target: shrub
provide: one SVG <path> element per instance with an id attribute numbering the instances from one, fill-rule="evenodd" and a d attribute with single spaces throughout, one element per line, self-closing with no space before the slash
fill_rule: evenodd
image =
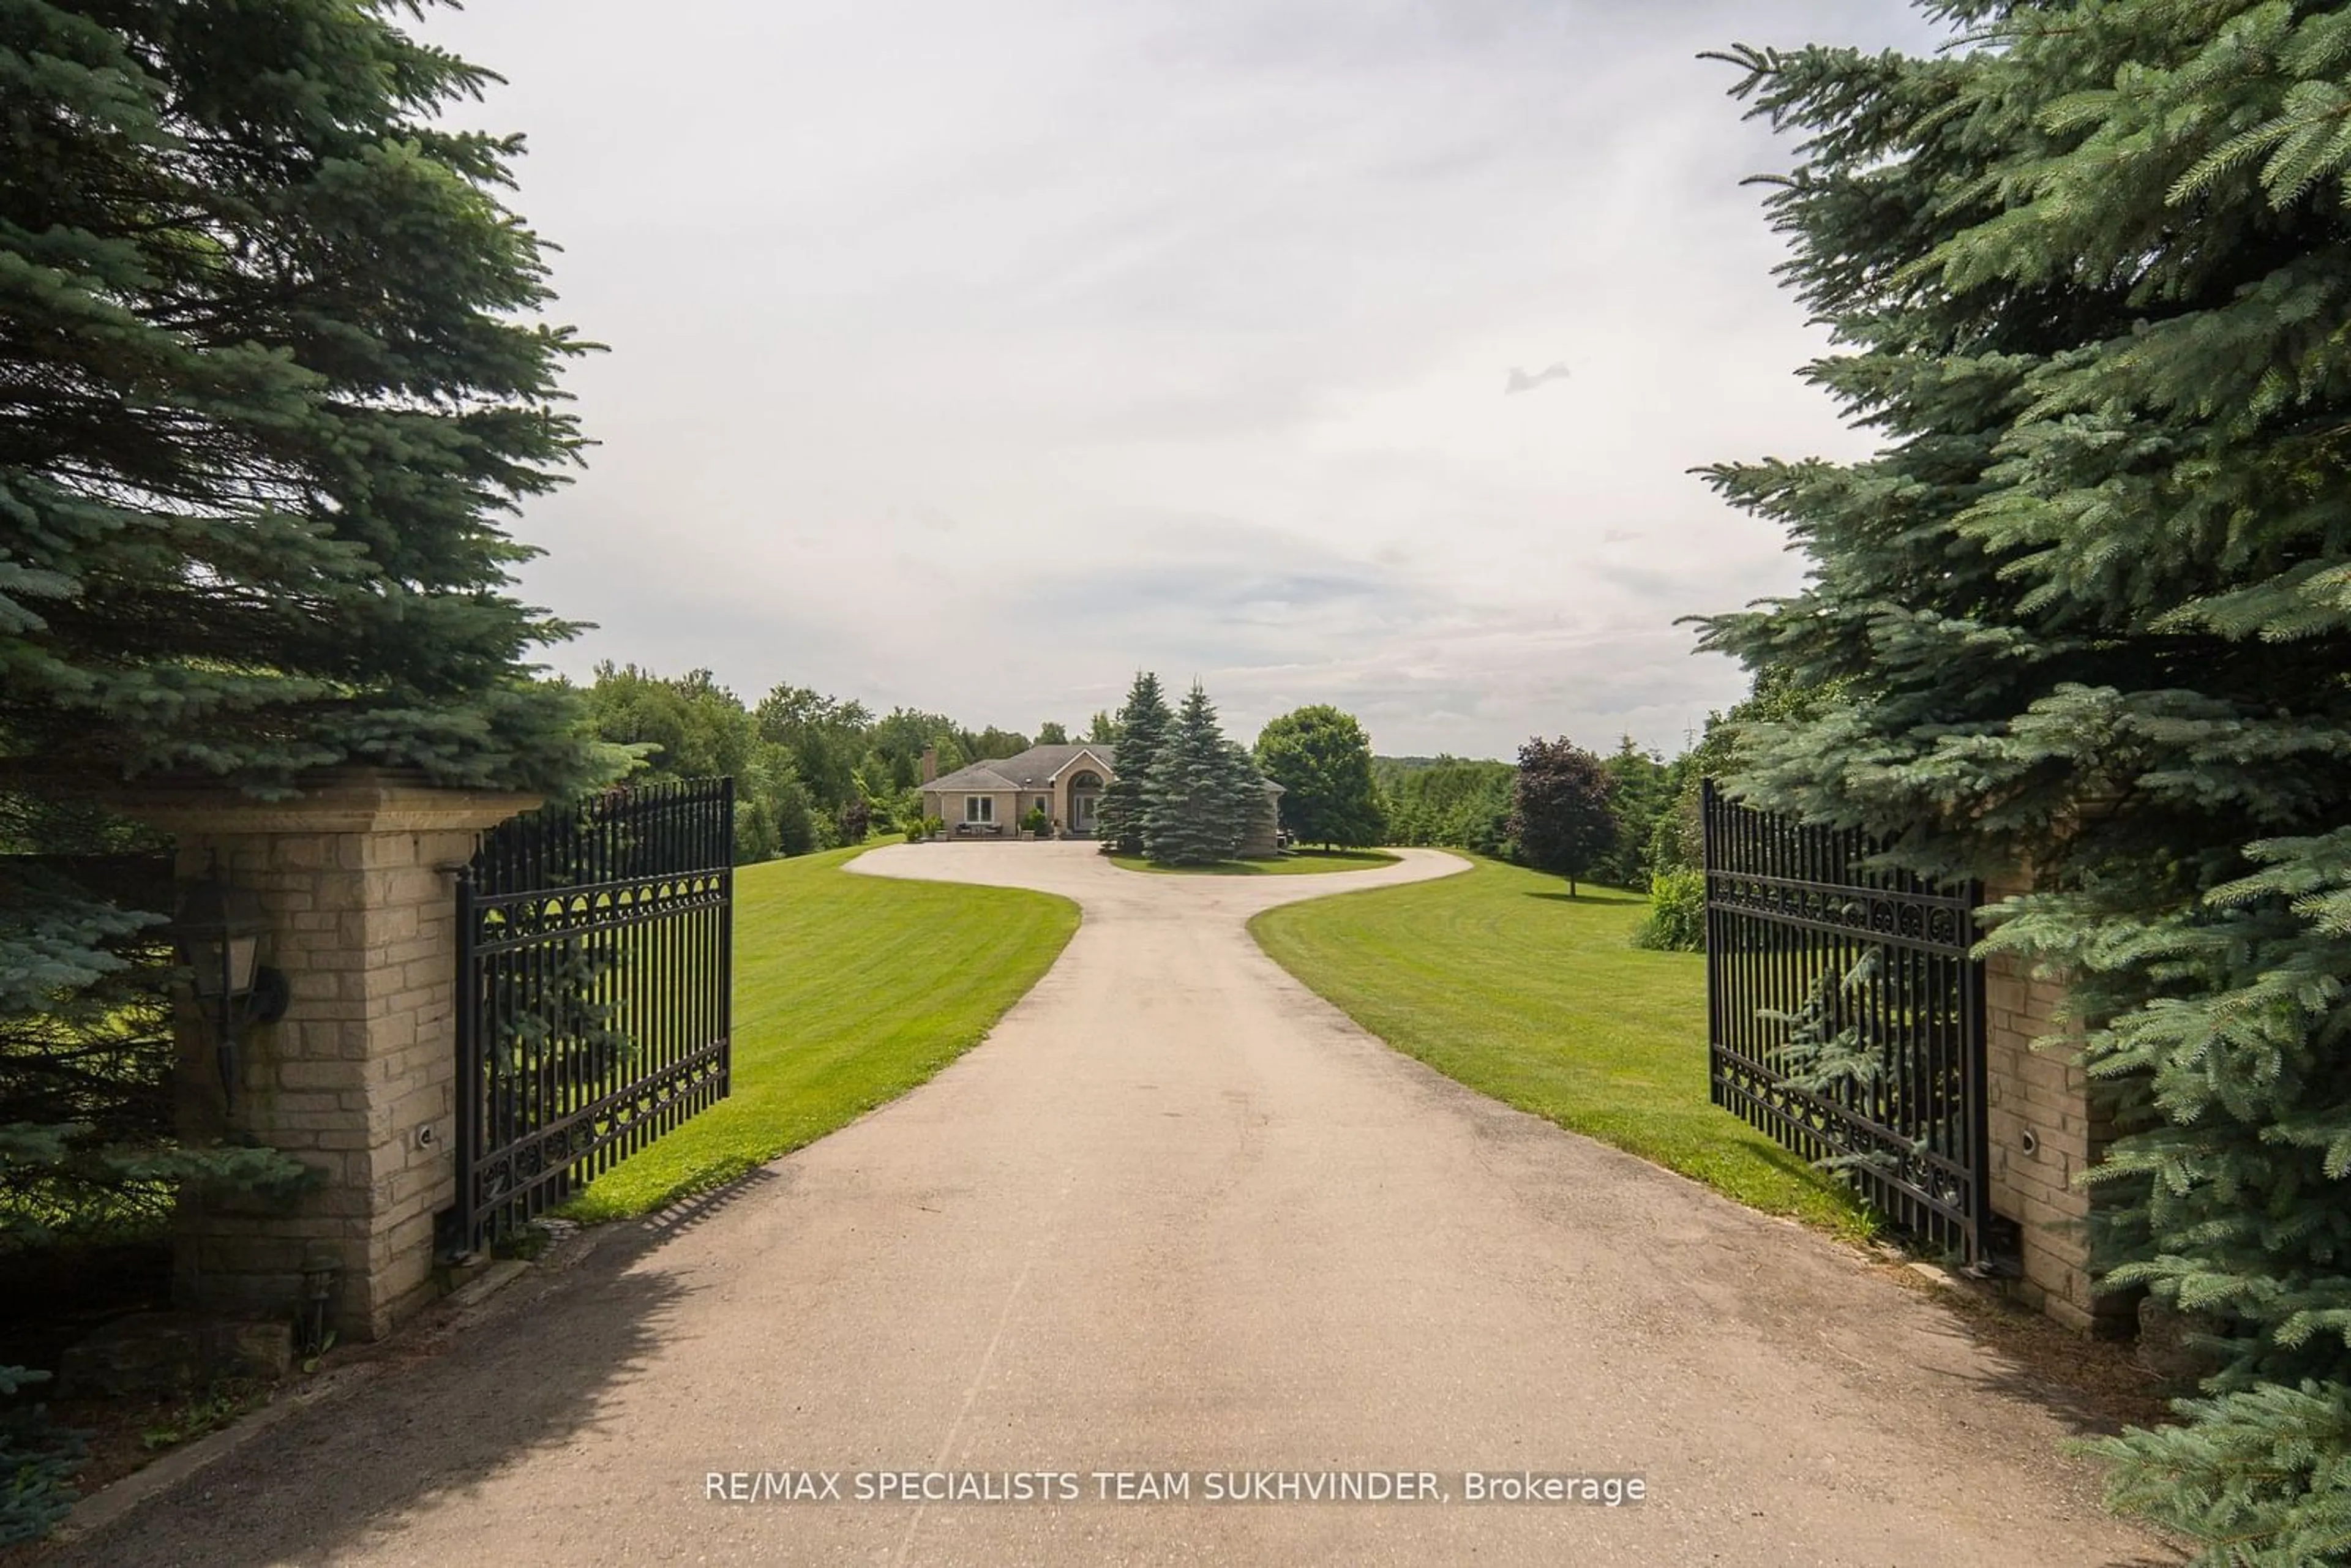
<path id="1" fill-rule="evenodd" d="M 1701 871 L 1684 869 L 1662 873 L 1652 879 L 1649 915 L 1633 935 L 1634 946 L 1655 950 L 1699 951 L 1704 948 L 1706 880 Z"/>
<path id="2" fill-rule="evenodd" d="M 1021 830 L 1036 837 L 1043 837 L 1050 827 L 1050 819 L 1042 808 L 1032 807 L 1020 820 Z"/>
<path id="3" fill-rule="evenodd" d="M 53 1426 L 40 1405 L 0 1408 L 0 1548 L 42 1538 L 68 1512 L 76 1496 L 71 1481 L 86 1454 L 85 1434 Z M 0 1397 L 13 1396 L 26 1385 L 47 1379 L 48 1373 L 0 1365 Z"/>

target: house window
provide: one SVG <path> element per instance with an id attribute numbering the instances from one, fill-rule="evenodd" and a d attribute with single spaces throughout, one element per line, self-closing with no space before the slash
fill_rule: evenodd
<path id="1" fill-rule="evenodd" d="M 993 796 L 967 796 L 965 800 L 966 811 L 965 819 L 967 822 L 983 823 L 993 821 Z"/>

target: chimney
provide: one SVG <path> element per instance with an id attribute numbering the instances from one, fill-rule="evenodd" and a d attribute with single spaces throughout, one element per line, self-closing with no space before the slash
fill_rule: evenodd
<path id="1" fill-rule="evenodd" d="M 936 777 L 938 755 L 936 746 L 925 747 L 921 760 L 921 783 L 927 784 L 934 782 Z"/>

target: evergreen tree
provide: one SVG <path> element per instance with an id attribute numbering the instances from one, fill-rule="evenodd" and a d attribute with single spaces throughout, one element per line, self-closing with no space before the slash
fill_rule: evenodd
<path id="1" fill-rule="evenodd" d="M 1254 759 L 1265 777 L 1282 786 L 1280 811 L 1300 841 L 1355 848 L 1377 842 L 1383 829 L 1369 740 L 1354 716 L 1323 704 L 1301 708 L 1270 721 L 1259 736 Z"/>
<path id="2" fill-rule="evenodd" d="M 297 0 L 260 11 L 225 0 L 144 8 L 19 1 L 0 13 L 0 68 L 9 84 L 0 308 L 10 323 L 6 413 L 0 433 L 0 747 L 9 761 L 104 785 L 130 776 L 189 773 L 283 787 L 306 768 L 350 761 L 417 767 L 444 782 L 566 789 L 597 766 L 569 695 L 525 677 L 530 650 L 569 631 L 507 593 L 510 568 L 532 554 L 495 525 L 496 513 L 555 486 L 580 446 L 555 379 L 580 342 L 532 319 L 551 301 L 539 242 L 498 200 L 520 141 L 444 128 L 444 109 L 483 89 L 486 73 L 393 27 L 391 5 Z"/>
<path id="3" fill-rule="evenodd" d="M 1701 789 L 1705 779 L 1726 780 L 1746 769 L 1749 754 L 1741 737 L 1751 730 L 1762 735 L 1772 726 L 1817 719 L 1843 699 L 1840 685 L 1800 688 L 1786 671 L 1768 665 L 1758 671 L 1750 695 L 1726 712 L 1710 713 L 1696 745 L 1670 766 L 1673 795 L 1653 827 L 1647 847 L 1647 873 L 1651 878 L 1702 868 Z"/>
<path id="4" fill-rule="evenodd" d="M 1257 766 L 1249 749 L 1228 738 L 1225 744 L 1225 786 L 1234 829 L 1236 852 L 1246 846 L 1253 835 L 1271 842 L 1280 824 L 1280 805 L 1269 787 L 1270 779 Z"/>
<path id="5" fill-rule="evenodd" d="M 556 376 L 584 344 L 537 319 L 551 300 L 540 243 L 502 203 L 520 141 L 449 129 L 444 114 L 492 78 L 392 25 L 411 6 L 338 0 L 120 5 L 15 0 L 0 8 L 0 812 L 17 852 L 83 849 L 55 824 L 129 779 L 189 776 L 284 791 L 311 769 L 342 762 L 411 767 L 445 783 L 567 791 L 626 765 L 583 732 L 576 694 L 530 678 L 528 657 L 570 629 L 510 595 L 510 570 L 531 553 L 497 527 L 497 515 L 555 486 L 580 446 Z M 12 1079 L 124 1048 L 118 982 L 146 960 L 155 919 L 49 862 L 0 868 L 0 1049 Z M 271 1179 L 263 1151 L 173 1151 L 154 1122 L 129 1130 L 54 1100 L 38 1119 L 6 1127 L 0 1167 L 120 1183 Z"/>
<path id="6" fill-rule="evenodd" d="M 1535 737 L 1520 748 L 1510 829 L 1521 860 L 1531 867 L 1567 877 L 1572 897 L 1578 892 L 1577 884 L 1615 843 L 1616 821 L 1610 807 L 1614 779 L 1600 758 L 1563 738 L 1552 742 Z"/>
<path id="7" fill-rule="evenodd" d="M 1615 823 L 1614 841 L 1592 868 L 1594 878 L 1606 883 L 1645 892 L 1648 883 L 1648 848 L 1657 818 L 1671 808 L 1667 767 L 1656 756 L 1642 749 L 1630 735 L 1624 735 L 1617 751 L 1603 761 L 1611 779 L 1611 809 Z"/>
<path id="8" fill-rule="evenodd" d="M 1201 685 L 1196 682 L 1157 749 L 1144 787 L 1142 822 L 1144 852 L 1155 863 L 1179 865 L 1207 864 L 1234 858 L 1242 841 L 1251 806 L 1246 796 L 1253 787 L 1262 799 L 1262 788 L 1251 784 L 1254 773 L 1238 747 L 1222 734 L 1214 707 Z"/>
<path id="9" fill-rule="evenodd" d="M 1374 775 L 1379 786 L 1387 841 L 1405 845 L 1447 845 L 1489 855 L 1508 856 L 1515 768 L 1510 762 L 1464 759 L 1447 755 L 1432 758 L 1374 758 Z"/>
<path id="10" fill-rule="evenodd" d="M 1163 739 L 1173 721 L 1155 674 L 1138 671 L 1117 720 L 1115 776 L 1105 789 L 1098 807 L 1097 830 L 1106 853 L 1138 854 L 1144 852 L 1145 790 Z"/>
<path id="11" fill-rule="evenodd" d="M 1917 59 L 1832 48 L 1736 52 L 1740 93 L 1803 149 L 1770 205 L 1794 250 L 1786 273 L 1841 349 L 1807 373 L 1886 442 L 1875 460 L 1731 465 L 1713 476 L 1729 498 L 1786 526 L 1811 559 L 1812 580 L 1790 600 L 1711 621 L 1706 641 L 1803 689 L 1842 685 L 1842 700 L 1814 715 L 1746 728 L 1737 788 L 1759 803 L 1887 836 L 1912 868 L 1943 875 L 2035 867 L 2038 889 L 2008 907 L 1991 940 L 2064 977 L 2087 1035 L 2084 1058 L 2128 1127 L 2098 1174 L 2113 1201 L 2096 1243 L 2108 1286 L 2138 1285 L 2216 1325 L 2230 1359 L 2174 1427 L 2110 1441 L 2116 1498 L 2206 1541 L 2210 1563 L 2340 1563 L 2351 1550 L 2351 137 L 2343 132 L 2351 4 L 2168 0 L 2096 5 L 1971 2 L 1935 7 L 1975 34 L 1973 51 Z"/>

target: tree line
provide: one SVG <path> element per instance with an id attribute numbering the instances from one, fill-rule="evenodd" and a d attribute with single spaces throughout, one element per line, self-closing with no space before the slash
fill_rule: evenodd
<path id="1" fill-rule="evenodd" d="M 1511 762 L 1453 758 L 1374 758 L 1374 808 L 1385 827 L 1384 843 L 1453 847 L 1562 874 L 1576 888 L 1583 881 L 1649 894 L 1652 909 L 1634 937 L 1642 946 L 1696 951 L 1703 940 L 1703 880 L 1699 871 L 1698 804 L 1701 780 L 1726 766 L 1735 725 L 1726 714 L 1710 715 L 1703 738 L 1670 760 L 1625 736 L 1606 756 L 1579 747 L 1566 737 L 1529 739 Z"/>
<path id="2" fill-rule="evenodd" d="M 1117 766 L 1102 804 L 1102 836 L 1120 851 L 1174 864 L 1230 858 L 1267 804 L 1265 782 L 1280 785 L 1280 819 L 1300 842 L 1338 848 L 1385 843 L 1455 847 L 1614 887 L 1642 891 L 1694 867 L 1698 779 L 1723 753 L 1711 719 L 1707 741 L 1669 762 L 1626 737 L 1604 758 L 1560 740 L 1531 739 L 1513 761 L 1376 757 L 1360 720 L 1331 705 L 1310 705 L 1272 719 L 1247 748 L 1225 736 L 1213 703 L 1198 684 L 1173 708 L 1155 674 L 1138 673 L 1120 710 L 1093 714 L 1083 737 L 1116 747 Z M 943 715 L 903 706 L 879 716 L 863 703 L 783 682 L 749 705 L 704 669 L 672 677 L 607 661 L 582 689 L 586 727 L 596 741 L 625 750 L 643 777 L 669 779 L 728 774 L 737 780 L 737 856 L 747 862 L 835 847 L 920 824 L 920 761 L 934 749 L 939 774 L 1028 749 L 1031 735 L 990 726 L 975 729 Z M 1067 743 L 1071 727 L 1048 720 L 1036 728 L 1034 744 Z"/>
<path id="3" fill-rule="evenodd" d="M 1073 730 L 1059 722 L 1042 721 L 1032 735 L 989 725 L 974 729 L 946 715 L 902 706 L 880 715 L 862 702 L 780 682 L 750 704 L 704 669 L 667 677 L 634 664 L 604 662 L 596 666 L 591 681 L 576 690 L 587 735 L 622 754 L 635 777 L 658 779 L 730 776 L 737 780 L 737 860 L 750 862 L 862 842 L 872 834 L 914 830 L 921 821 L 921 767 L 925 751 L 933 751 L 941 776 L 975 762 L 1014 756 L 1035 744 L 1068 744 Z M 1114 742 L 1121 726 L 1099 710 L 1077 734 L 1093 742 Z"/>

